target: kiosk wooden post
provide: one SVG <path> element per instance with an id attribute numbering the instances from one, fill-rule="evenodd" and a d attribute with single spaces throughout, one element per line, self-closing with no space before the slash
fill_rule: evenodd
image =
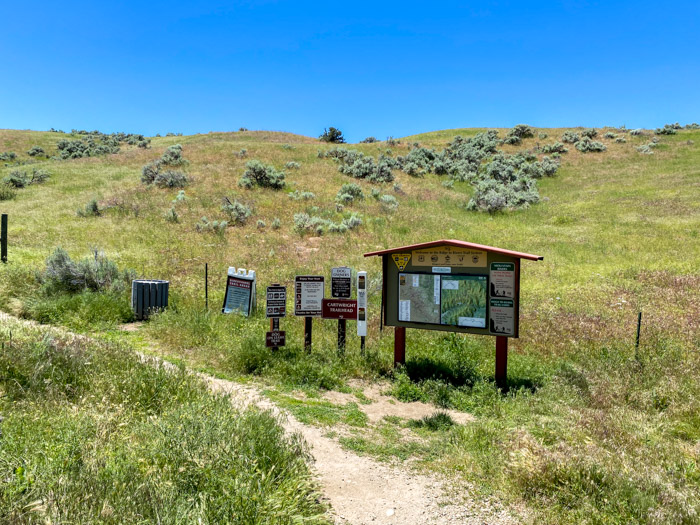
<path id="1" fill-rule="evenodd" d="M 395 339 L 394 348 L 394 366 L 402 365 L 405 364 L 406 327 L 395 327 L 394 330 Z"/>
<path id="2" fill-rule="evenodd" d="M 495 379 L 497 386 L 501 389 L 505 389 L 507 386 L 507 360 L 508 338 L 503 336 L 497 336 L 496 339 L 495 373 Z"/>

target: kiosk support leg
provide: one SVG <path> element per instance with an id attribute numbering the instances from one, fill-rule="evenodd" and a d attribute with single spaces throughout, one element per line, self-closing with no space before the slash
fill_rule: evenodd
<path id="1" fill-rule="evenodd" d="M 304 331 L 305 349 L 307 352 L 311 352 L 312 342 L 312 317 L 305 317 Z"/>
<path id="2" fill-rule="evenodd" d="M 508 338 L 503 336 L 497 336 L 496 341 L 495 375 L 496 384 L 502 390 L 507 387 L 507 362 Z"/>
<path id="3" fill-rule="evenodd" d="M 400 364 L 405 364 L 406 327 L 395 327 L 394 330 L 395 339 L 394 350 L 394 365 L 397 366 Z"/>

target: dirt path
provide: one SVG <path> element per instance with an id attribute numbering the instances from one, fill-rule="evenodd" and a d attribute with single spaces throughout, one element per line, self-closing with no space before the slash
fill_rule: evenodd
<path id="1" fill-rule="evenodd" d="M 519 522 L 506 510 L 482 500 L 476 501 L 469 497 L 467 486 L 458 487 L 435 477 L 416 473 L 408 468 L 388 465 L 343 449 L 337 441 L 324 435 L 324 430 L 303 424 L 281 410 L 254 387 L 197 373 L 213 393 L 228 395 L 235 406 L 242 408 L 251 405 L 270 411 L 277 416 L 287 432 L 300 434 L 306 442 L 314 459 L 313 467 L 322 491 L 332 508 L 336 525 L 371 525 L 484 524 L 514 524 Z M 37 325 L 31 322 L 18 319 L 0 312 L 0 321 Z M 61 329 L 45 327 L 74 337 L 85 338 Z M 391 402 L 390 410 L 399 412 L 406 409 Z M 144 355 L 144 359 L 155 359 L 168 366 L 169 362 Z M 381 406 L 373 408 L 375 416 Z"/>

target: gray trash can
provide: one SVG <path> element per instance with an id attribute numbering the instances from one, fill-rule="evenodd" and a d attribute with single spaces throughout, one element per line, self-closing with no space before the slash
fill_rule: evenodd
<path id="1" fill-rule="evenodd" d="M 152 311 L 160 311 L 168 307 L 168 303 L 169 281 L 161 280 L 132 280 L 132 295 L 131 300 L 134 313 L 137 320 L 147 319 Z"/>

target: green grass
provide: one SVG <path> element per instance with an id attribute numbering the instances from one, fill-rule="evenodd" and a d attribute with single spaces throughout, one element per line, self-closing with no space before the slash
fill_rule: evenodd
<path id="1" fill-rule="evenodd" d="M 38 330 L 11 325 L 12 339 L 5 333 L 0 354 L 0 412 L 4 417 L 0 447 L 0 521 L 7 523 L 69 522 L 74 523 L 299 523 L 328 523 L 305 464 L 306 449 L 296 438 L 289 438 L 271 415 L 251 409 L 237 413 L 226 398 L 213 397 L 189 374 L 144 363 L 128 348 L 67 340 Z"/>
<path id="2" fill-rule="evenodd" d="M 700 428 L 700 281 L 697 262 L 700 258 L 700 131 L 684 131 L 664 137 L 653 155 L 641 155 L 634 149 L 651 138 L 627 136 L 626 145 L 603 139 L 607 152 L 583 154 L 570 147 L 555 178 L 538 181 L 542 202 L 526 210 L 488 215 L 463 210 L 472 193 L 468 182 L 445 188 L 441 177 L 414 178 L 395 171 L 401 193 L 386 185 L 380 191 L 398 198 L 397 212 L 385 212 L 374 198 L 355 202 L 349 207 L 364 218 L 360 228 L 344 235 L 303 236 L 293 231 L 293 215 L 317 206 L 316 216 L 335 215 L 335 196 L 343 184 L 355 181 L 368 196 L 373 185 L 341 175 L 332 160 L 317 158 L 317 150 L 330 147 L 310 138 L 275 132 L 214 133 L 187 137 L 154 138 L 150 150 L 126 147 L 117 155 L 72 161 L 34 161 L 23 153 L 36 143 L 52 154 L 60 134 L 0 130 L 0 151 L 16 151 L 20 160 L 53 173 L 47 183 L 18 190 L 14 199 L 0 202 L 1 210 L 10 214 L 10 263 L 0 268 L 1 309 L 95 333 L 116 326 L 128 298 L 57 297 L 44 306 L 34 275 L 57 244 L 80 259 L 96 244 L 122 268 L 134 268 L 139 276 L 171 280 L 171 308 L 148 323 L 138 334 L 105 333 L 105 337 L 138 346 L 220 376 L 259 381 L 278 393 L 276 400 L 307 422 L 333 426 L 347 448 L 385 459 L 417 459 L 426 468 L 466 478 L 482 490 L 524 507 L 541 523 L 698 523 L 700 492 L 698 473 Z M 500 393 L 493 381 L 494 341 L 490 338 L 408 330 L 407 366 L 392 370 L 393 330 L 378 330 L 380 260 L 362 258 L 364 252 L 441 238 L 454 238 L 544 255 L 544 261 L 522 265 L 521 338 L 510 341 L 508 393 Z M 277 281 L 291 287 L 295 274 L 330 274 L 330 267 L 344 265 L 369 271 L 370 315 L 367 355 L 361 356 L 357 339 L 350 336 L 345 355 L 336 353 L 336 323 L 315 320 L 313 352 L 303 350 L 303 321 L 289 316 L 281 321 L 289 345 L 274 354 L 264 348 L 264 333 L 270 326 L 260 310 L 250 319 L 219 315 L 227 266 L 254 268 L 259 276 L 259 303 L 266 285 Z M 392 395 L 404 401 L 419 400 L 475 414 L 476 422 L 433 430 L 399 421 L 363 426 L 351 406 L 339 407 L 312 398 L 299 402 L 284 393 L 293 390 L 351 389 L 350 378 L 372 379 L 390 378 Z M 185 189 L 187 200 L 172 204 L 177 192 L 143 187 L 139 169 L 175 143 L 181 143 L 193 183 Z M 282 168 L 287 161 L 300 162 L 300 170 L 287 170 L 287 190 L 241 189 L 237 183 L 251 158 Z M 223 196 L 252 207 L 253 213 L 245 226 L 230 227 L 223 235 L 197 233 L 195 225 L 202 216 L 221 221 Z M 441 150 L 455 135 L 470 136 L 481 130 L 461 129 L 413 135 L 392 148 L 394 155 L 406 153 L 412 141 Z M 564 129 L 547 129 L 548 139 L 526 139 L 522 145 L 502 148 L 511 153 L 558 141 Z M 104 214 L 83 220 L 74 211 L 96 197 Z M 211 312 L 204 312 L 204 263 L 209 263 Z M 386 143 L 349 146 L 375 156 L 387 149 Z M 311 190 L 317 197 L 308 202 L 289 199 L 286 192 Z M 644 311 L 640 349 L 633 349 L 638 311 Z M 180 222 L 168 223 L 163 214 L 174 205 Z M 281 228 L 256 228 L 258 219 L 270 225 L 279 216 Z M 0 178 L 13 168 L 0 166 Z M 235 153 L 247 148 L 246 159 Z"/>

